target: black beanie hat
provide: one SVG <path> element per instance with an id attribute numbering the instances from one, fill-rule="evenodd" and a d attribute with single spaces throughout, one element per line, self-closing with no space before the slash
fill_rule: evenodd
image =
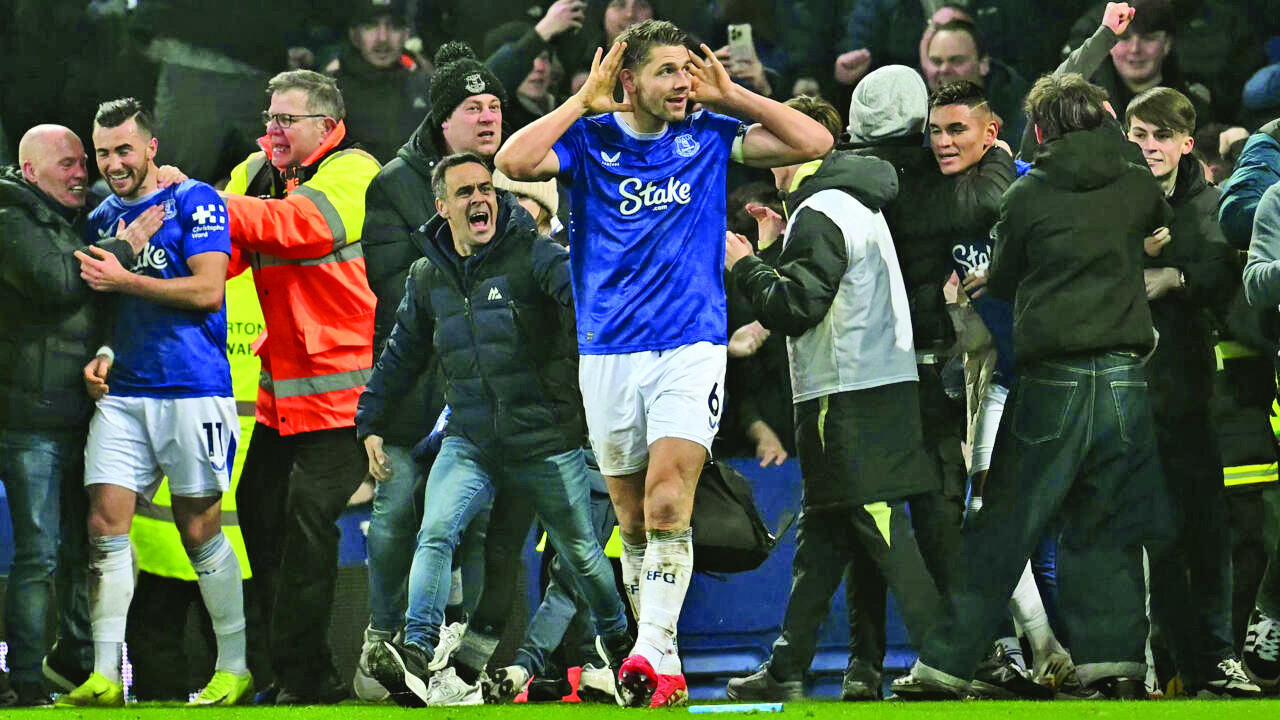
<path id="1" fill-rule="evenodd" d="M 473 50 L 463 42 L 452 41 L 443 45 L 437 52 L 434 59 L 436 70 L 431 79 L 431 123 L 437 131 L 459 105 L 470 96 L 488 93 L 496 95 L 505 107 L 507 100 L 506 93 L 497 77 L 485 66 L 477 60 Z"/>

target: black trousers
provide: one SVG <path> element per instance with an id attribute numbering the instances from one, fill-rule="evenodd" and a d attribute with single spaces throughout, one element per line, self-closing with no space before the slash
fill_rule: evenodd
<path id="1" fill-rule="evenodd" d="M 313 688 L 329 686 L 336 678 L 336 670 L 327 641 L 337 570 L 339 532 L 336 522 L 367 471 L 367 456 L 350 427 L 283 436 L 261 423 L 255 426 L 236 496 L 240 524 L 254 577 L 255 600 L 268 611 L 268 651 L 272 669 L 279 686 L 305 695 Z"/>

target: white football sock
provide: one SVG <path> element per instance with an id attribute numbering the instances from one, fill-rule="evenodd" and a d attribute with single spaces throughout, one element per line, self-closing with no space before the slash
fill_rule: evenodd
<path id="1" fill-rule="evenodd" d="M 1058 641 L 1052 629 L 1038 589 L 1030 563 L 1028 563 L 1012 596 L 1010 603 L 1010 610 L 1017 624 L 1029 641 L 1032 652 L 1032 667 L 1039 668 L 1047 661 L 1048 656 L 1054 653 L 1065 653 L 1065 650 Z"/>
<path id="2" fill-rule="evenodd" d="M 240 566 L 232 547 L 224 534 L 220 532 L 212 538 L 188 552 L 217 641 L 218 653 L 215 669 L 240 674 L 248 673 L 246 630 L 241 572 Z"/>
<path id="3" fill-rule="evenodd" d="M 90 611 L 94 646 L 94 671 L 100 673 L 113 683 L 121 683 L 121 661 L 128 611 L 134 589 L 134 579 L 130 538 L 127 534 L 90 538 L 91 549 L 89 581 Z"/>
<path id="4" fill-rule="evenodd" d="M 622 580 L 627 600 L 633 616 L 638 622 L 640 615 L 640 579 L 647 545 L 646 543 L 632 544 L 623 537 L 622 542 L 621 566 Z"/>
<path id="5" fill-rule="evenodd" d="M 692 529 L 679 530 L 647 530 L 648 543 L 643 562 L 639 596 L 641 608 L 635 652 L 645 657 L 656 670 L 676 637 L 679 616 L 692 574 L 693 562 Z"/>

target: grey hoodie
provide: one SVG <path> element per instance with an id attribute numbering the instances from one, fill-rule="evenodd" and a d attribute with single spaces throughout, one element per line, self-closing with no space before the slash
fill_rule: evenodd
<path id="1" fill-rule="evenodd" d="M 848 132 L 852 143 L 864 144 L 895 137 L 901 137 L 923 132 L 929 111 L 928 90 L 922 77 L 913 69 L 900 65 L 891 65 L 877 69 L 863 78 L 855 88 L 850 103 Z"/>

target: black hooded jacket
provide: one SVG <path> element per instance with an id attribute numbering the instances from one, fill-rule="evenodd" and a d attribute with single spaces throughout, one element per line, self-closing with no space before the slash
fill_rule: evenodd
<path id="1" fill-rule="evenodd" d="M 368 282 L 377 299 L 374 327 L 373 350 L 375 358 L 381 353 L 395 323 L 397 309 L 403 297 L 410 266 L 426 254 L 425 238 L 413 232 L 427 223 L 436 213 L 430 179 L 432 170 L 440 156 L 433 144 L 427 118 L 398 152 L 396 158 L 385 164 L 366 190 L 366 214 L 362 237 Z M 424 350 L 428 355 L 422 376 L 404 393 L 387 398 L 378 427 L 369 429 L 391 444 L 413 446 L 429 432 L 444 403 L 436 363 L 428 345 Z"/>
<path id="2" fill-rule="evenodd" d="M 1172 290 L 1149 303 L 1156 329 L 1160 334 L 1158 347 L 1147 366 L 1154 417 L 1161 423 L 1193 411 L 1207 414 L 1216 370 L 1211 317 L 1222 313 L 1241 284 L 1241 277 L 1229 246 L 1217 221 L 1217 204 L 1220 192 L 1206 182 L 1197 160 L 1189 154 L 1181 159 L 1173 193 L 1168 200 L 1173 210 L 1173 221 L 1170 227 L 1171 240 L 1156 258 L 1146 257 L 1146 268 L 1172 267 L 1182 272 L 1185 288 Z"/>
<path id="3" fill-rule="evenodd" d="M 530 460 L 583 446 L 586 436 L 577 372 L 577 352 L 567 251 L 550 239 L 539 236 L 530 216 L 520 208 L 512 194 L 498 191 L 498 232 L 488 243 L 466 259 L 457 255 L 446 219 L 437 215 L 413 237 L 424 247 L 426 257 L 412 263 L 394 327 L 356 411 L 357 434 L 364 437 L 385 424 L 386 399 L 403 397 L 431 357 L 437 357 L 451 414 L 447 433 L 464 437 L 495 459 Z"/>
<path id="4" fill-rule="evenodd" d="M 1072 132 L 1037 147 L 1032 169 L 1005 192 L 987 287 L 990 294 L 1014 303 L 1014 344 L 1018 366 L 1072 354 L 1089 354 L 1119 350 L 1147 353 L 1153 345 L 1152 319 L 1143 281 L 1143 238 L 1170 221 L 1172 214 L 1148 168 L 1134 163 L 1136 147 L 1127 140 L 1114 123 L 1105 123 L 1094 130 Z"/>
<path id="5" fill-rule="evenodd" d="M 97 348 L 107 340 L 109 297 L 92 291 L 80 277 L 80 263 L 72 253 L 84 247 L 84 212 L 67 210 L 25 180 L 17 166 L 0 167 L 0 302 L 7 310 L 0 321 L 0 387 L 0 427 L 42 430 L 85 430 L 94 407 L 83 386 L 83 369 Z M 124 267 L 132 267 L 135 257 L 126 242 L 109 238 L 96 244 L 116 255 Z"/>

